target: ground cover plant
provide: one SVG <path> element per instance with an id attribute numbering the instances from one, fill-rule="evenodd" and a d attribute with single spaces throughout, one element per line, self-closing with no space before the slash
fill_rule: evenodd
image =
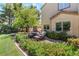
<path id="1" fill-rule="evenodd" d="M 78 46 L 79 44 L 79 38 L 69 38 L 68 40 L 67 38 L 67 42 L 70 44 L 74 44 L 72 45 Z"/>
<path id="2" fill-rule="evenodd" d="M 53 43 L 55 42 L 51 43 L 43 41 L 38 41 L 31 39 L 28 38 L 27 35 L 19 33 L 16 35 L 17 42 L 18 41 L 20 43 L 20 47 L 26 52 L 28 52 L 28 55 L 37 56 L 70 56 L 79 55 L 79 49 L 77 47 L 72 44 L 71 46 L 71 44 L 61 43 Z M 25 37 L 26 37 L 26 38 L 25 39 Z"/>

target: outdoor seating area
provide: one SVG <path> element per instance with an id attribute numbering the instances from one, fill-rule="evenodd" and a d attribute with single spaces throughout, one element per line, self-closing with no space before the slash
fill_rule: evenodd
<path id="1" fill-rule="evenodd" d="M 45 38 L 44 34 L 42 34 L 38 32 L 32 32 L 28 34 L 29 39 L 30 38 L 33 38 L 39 40 L 44 40 L 44 36 Z"/>
<path id="2" fill-rule="evenodd" d="M 45 39 L 45 35 L 44 31 L 40 30 L 42 29 L 38 27 L 33 27 L 35 28 L 31 28 L 28 33 L 28 37 L 31 38 L 38 40 L 44 40 Z"/>

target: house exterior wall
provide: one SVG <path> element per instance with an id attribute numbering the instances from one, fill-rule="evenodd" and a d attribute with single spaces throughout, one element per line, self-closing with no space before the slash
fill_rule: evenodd
<path id="1" fill-rule="evenodd" d="M 50 28 L 51 26 L 50 30 L 52 31 L 56 31 L 56 23 L 58 22 L 62 22 L 69 21 L 71 23 L 70 27 L 70 31 L 66 32 L 70 35 L 72 35 L 79 36 L 79 15 L 72 14 L 68 14 L 60 13 L 58 16 L 53 19 L 51 19 L 51 24 Z"/>
<path id="2" fill-rule="evenodd" d="M 41 20 L 42 30 L 44 30 L 44 25 L 49 25 L 49 30 L 51 31 L 55 31 L 55 28 L 56 24 L 55 26 L 56 22 L 63 21 L 70 21 L 71 23 L 71 27 L 69 32 L 68 30 L 68 34 L 73 35 L 79 36 L 79 15 L 71 14 L 64 14 L 60 13 L 59 15 L 54 18 L 51 19 L 49 18 L 55 15 L 60 12 L 58 9 L 58 3 L 49 3 L 45 4 L 46 5 L 42 8 L 41 13 Z M 69 11 L 74 12 L 75 11 L 79 13 L 79 4 L 77 3 L 70 3 L 70 8 L 65 9 L 62 11 Z"/>
<path id="3" fill-rule="evenodd" d="M 41 22 L 42 26 L 42 30 L 44 25 L 49 25 L 50 27 L 50 17 L 53 17 L 51 16 L 59 12 L 57 8 L 58 4 L 57 6 L 57 3 L 52 3 L 54 4 L 50 3 L 47 3 L 43 8 L 41 12 L 41 20 L 42 24 Z"/>
<path id="4" fill-rule="evenodd" d="M 46 5 L 42 8 L 41 13 L 41 21 L 42 29 L 44 29 L 44 25 L 49 25 L 50 29 L 51 27 L 50 28 L 51 23 L 50 25 L 51 20 L 50 22 L 50 17 L 51 17 L 58 13 L 59 12 L 60 12 L 58 9 L 58 3 L 49 3 L 45 4 Z M 78 9 L 79 5 L 78 3 L 70 3 L 70 8 L 64 9 L 64 11 L 74 11 L 79 12 L 79 7 Z"/>

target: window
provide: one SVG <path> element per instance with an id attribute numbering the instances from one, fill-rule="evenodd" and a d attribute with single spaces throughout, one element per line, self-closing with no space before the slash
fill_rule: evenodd
<path id="1" fill-rule="evenodd" d="M 70 22 L 63 22 L 63 31 L 69 31 L 70 29 Z"/>
<path id="2" fill-rule="evenodd" d="M 58 6 L 58 10 L 61 11 L 70 7 L 70 3 L 59 3 Z"/>
<path id="3" fill-rule="evenodd" d="M 49 30 L 49 25 L 44 25 L 44 30 Z"/>
<path id="4" fill-rule="evenodd" d="M 56 31 L 61 31 L 62 27 L 61 26 L 61 22 L 57 22 L 59 23 L 56 23 Z"/>
<path id="5" fill-rule="evenodd" d="M 57 22 L 56 25 L 56 31 L 69 31 L 70 29 L 70 22 Z"/>

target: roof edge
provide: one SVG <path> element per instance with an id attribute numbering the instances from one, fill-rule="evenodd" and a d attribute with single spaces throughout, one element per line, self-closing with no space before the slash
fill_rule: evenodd
<path id="1" fill-rule="evenodd" d="M 44 8 L 47 3 L 44 3 L 42 7 L 41 6 L 41 10 Z"/>

